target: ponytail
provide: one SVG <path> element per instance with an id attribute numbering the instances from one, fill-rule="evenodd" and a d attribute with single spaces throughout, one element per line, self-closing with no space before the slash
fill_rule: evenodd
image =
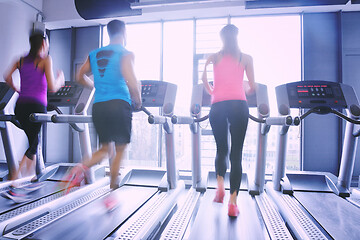
<path id="1" fill-rule="evenodd" d="M 43 42 L 47 37 L 44 33 L 45 32 L 39 31 L 35 31 L 37 32 L 32 33 L 29 39 L 30 46 L 30 50 L 28 56 L 34 59 L 36 58 L 38 54 L 40 49 L 41 49 Z"/>

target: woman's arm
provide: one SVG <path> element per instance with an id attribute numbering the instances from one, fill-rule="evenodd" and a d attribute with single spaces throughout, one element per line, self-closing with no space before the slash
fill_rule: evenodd
<path id="1" fill-rule="evenodd" d="M 256 91 L 256 86 L 254 72 L 253 60 L 251 56 L 249 55 L 247 55 L 246 58 L 245 69 L 249 84 L 250 89 L 247 92 L 248 96 Z"/>
<path id="2" fill-rule="evenodd" d="M 213 89 L 213 88 L 209 83 L 207 77 L 207 67 L 209 64 L 215 62 L 213 61 L 214 59 L 214 55 L 210 55 L 212 56 L 209 56 L 205 64 L 204 69 L 202 76 L 202 81 L 207 92 L 211 95 L 212 95 Z"/>
<path id="3" fill-rule="evenodd" d="M 140 109 L 140 108 L 142 104 L 141 96 L 140 92 L 139 87 L 140 86 L 137 80 L 135 75 L 133 63 L 134 63 L 134 55 L 135 54 L 131 53 L 123 57 L 122 61 L 121 62 L 121 70 L 128 87 L 132 99 L 135 103 L 134 105 L 135 109 Z"/>
<path id="4" fill-rule="evenodd" d="M 82 85 L 87 87 L 90 88 L 94 88 L 94 82 L 85 74 L 89 74 L 91 71 L 91 67 L 89 59 L 89 57 L 88 56 L 86 60 L 84 63 L 81 67 L 76 76 L 76 81 Z"/>
<path id="5" fill-rule="evenodd" d="M 56 79 L 54 77 L 52 63 L 52 59 L 50 55 L 49 55 L 42 61 L 44 61 L 45 71 L 45 75 L 47 80 L 48 88 L 51 91 L 55 92 L 59 90 L 64 84 L 65 82 L 64 75 L 62 71 L 58 71 Z"/>
<path id="6" fill-rule="evenodd" d="M 19 61 L 18 61 L 14 63 L 9 70 L 5 73 L 3 77 L 4 77 L 5 81 L 14 91 L 19 92 L 19 91 L 14 84 L 13 80 L 12 75 L 18 67 Z"/>

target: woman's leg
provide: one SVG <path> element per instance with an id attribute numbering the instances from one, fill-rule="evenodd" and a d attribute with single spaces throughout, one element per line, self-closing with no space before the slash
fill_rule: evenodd
<path id="1" fill-rule="evenodd" d="M 215 162 L 215 167 L 217 179 L 218 189 L 224 189 L 224 178 L 227 168 L 226 159 L 228 155 L 228 125 L 227 118 L 224 112 L 223 113 L 223 108 L 221 103 L 215 103 L 211 108 L 209 116 L 210 123 L 211 125 L 217 148 Z"/>
<path id="2" fill-rule="evenodd" d="M 42 125 L 41 123 L 36 123 L 29 121 L 29 117 L 31 113 L 46 113 L 46 107 L 40 104 L 29 103 L 27 104 L 16 104 L 15 110 L 15 114 L 17 119 L 20 123 L 28 139 L 29 147 L 26 151 L 19 165 L 19 168 L 17 172 L 15 177 L 18 178 L 20 172 L 23 172 L 25 168 L 24 175 L 32 175 L 35 171 L 35 166 L 36 162 L 35 160 L 38 146 L 39 142 L 39 135 Z"/>
<path id="3" fill-rule="evenodd" d="M 238 192 L 240 187 L 242 175 L 242 155 L 243 145 L 246 133 L 248 122 L 248 107 L 245 101 L 235 101 L 230 108 L 231 112 L 229 115 L 229 119 L 231 139 L 230 162 L 231 162 L 230 181 L 230 198 L 229 203 L 236 204 Z"/>

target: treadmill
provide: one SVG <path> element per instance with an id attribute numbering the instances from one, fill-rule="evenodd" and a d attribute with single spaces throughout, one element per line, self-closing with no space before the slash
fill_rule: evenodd
<path id="1" fill-rule="evenodd" d="M 1 236 L 7 232 L 9 228 L 11 228 L 19 222 L 21 222 L 20 218 L 28 218 L 37 214 L 43 214 L 49 210 L 49 206 L 54 201 L 61 202 L 61 204 L 68 202 L 68 195 L 63 199 L 65 186 L 59 186 L 59 180 L 60 182 L 69 168 L 75 164 L 65 163 L 61 163 L 59 164 L 55 164 L 44 169 L 40 169 L 42 174 L 37 176 L 37 181 L 43 181 L 44 185 L 39 189 L 28 194 L 30 197 L 26 202 L 20 203 L 15 203 L 11 200 L 0 197 L 0 228 Z M 60 89 L 58 93 L 53 93 L 48 97 L 49 101 L 59 103 L 62 99 L 66 97 L 66 102 L 74 104 L 84 105 L 84 110 L 87 110 L 87 103 L 91 101 L 92 91 L 90 91 L 72 83 L 67 82 L 66 86 Z M 92 192 L 95 186 L 86 186 L 80 190 L 76 195 Z M 16 120 L 14 115 L 0 115 L 2 120 L 10 121 L 16 124 Z M 22 179 L 14 180 L 20 185 L 31 184 L 31 177 Z M 106 180 L 102 180 L 95 184 L 98 187 L 108 184 Z M 102 170 L 105 174 L 105 169 L 98 169 L 96 173 L 99 179 Z M 80 187 L 75 187 L 69 196 L 76 192 Z M 5 184 L 9 185 L 13 182 L 8 181 L 0 185 L 2 186 Z M 73 94 L 60 94 L 65 91 Z M 7 88 L 7 92 L 12 92 Z M 42 161 L 42 158 L 37 158 L 41 161 Z M 7 190 L 5 187 L 3 190 Z"/>
<path id="2" fill-rule="evenodd" d="M 7 126 L 7 122 L 11 122 L 17 127 L 21 128 L 20 123 L 16 120 L 14 115 L 5 114 L 5 108 L 8 104 L 10 100 L 14 98 L 15 94 L 14 90 L 12 90 L 6 83 L 2 82 L 0 84 L 0 126 L 1 136 L 4 148 L 4 151 L 6 159 L 6 163 L 2 162 L 0 164 L 0 180 L 3 181 L 8 180 L 9 175 L 18 170 L 18 161 L 15 161 L 14 156 L 14 146 L 10 130 Z"/>
<path id="3" fill-rule="evenodd" d="M 272 183 L 267 183 L 266 190 L 276 203 L 282 215 L 298 239 L 359 239 L 360 233 L 360 209 L 345 199 L 349 194 L 349 190 L 354 164 L 357 139 L 354 133 L 354 124 L 359 124 L 360 108 L 356 95 L 352 87 L 344 84 L 324 81 L 303 81 L 285 84 L 276 87 L 278 110 L 281 115 L 289 114 L 290 108 L 300 108 L 311 109 L 297 119 L 302 120 L 311 114 L 334 114 L 346 120 L 346 129 L 344 139 L 339 178 L 330 173 L 318 172 L 301 172 L 285 173 L 285 161 L 287 129 L 283 127 L 280 131 L 278 142 L 278 154 Z M 343 114 L 335 109 L 347 110 L 347 117 Z"/>
<path id="4" fill-rule="evenodd" d="M 260 184 L 247 186 L 247 176 L 244 172 L 241 187 L 239 194 L 239 201 L 240 215 L 235 220 L 227 216 L 227 202 L 229 195 L 227 190 L 223 204 L 213 203 L 216 185 L 216 177 L 214 172 L 207 173 L 205 177 L 201 175 L 201 164 L 200 143 L 201 129 L 198 122 L 206 120 L 209 116 L 201 117 L 201 108 L 211 106 L 211 97 L 205 90 L 202 83 L 193 87 L 192 99 L 190 111 L 192 117 L 173 116 L 173 123 L 182 124 L 189 124 L 192 134 L 192 186 L 189 190 L 184 200 L 180 201 L 178 210 L 172 217 L 167 226 L 161 235 L 160 239 L 271 239 L 292 239 L 291 235 L 276 209 L 274 204 L 262 195 L 261 201 L 257 203 L 247 190 L 251 188 L 255 192 L 262 192 L 264 184 L 264 176 L 259 176 L 265 173 L 266 135 L 269 130 L 271 125 L 287 125 L 292 124 L 292 119 L 290 116 L 274 118 L 269 118 L 269 112 L 267 92 L 267 87 L 261 84 L 257 84 L 257 93 L 247 97 L 249 107 L 256 107 L 258 111 L 258 118 L 250 115 L 251 119 L 259 123 L 258 134 L 259 134 L 258 147 L 257 181 L 253 181 Z M 227 173 L 225 178 L 226 189 L 229 190 L 229 174 Z"/>
<path id="5" fill-rule="evenodd" d="M 91 198 L 93 193 L 89 194 L 80 198 L 72 198 L 68 205 L 52 206 L 52 211 L 32 218 L 32 220 L 26 219 L 19 223 L 4 236 L 11 239 L 110 239 L 145 239 L 153 237 L 176 206 L 176 200 L 178 196 L 184 189 L 184 183 L 178 180 L 175 162 L 173 129 L 170 118 L 175 103 L 176 85 L 165 82 L 147 80 L 141 81 L 143 106 L 161 108 L 165 115 L 155 116 L 144 108 L 143 109 L 149 116 L 148 121 L 152 124 L 160 124 L 165 131 L 166 157 L 166 171 L 158 170 L 134 169 L 124 174 L 120 183 L 121 187 L 111 193 L 120 200 L 120 205 L 111 212 L 106 211 L 103 198 L 110 194 L 109 185 L 98 189 L 103 194 L 83 204 L 83 198 Z M 80 120 L 77 116 L 73 117 L 59 114 L 51 116 L 56 123 L 67 122 L 88 121 L 85 119 Z"/>

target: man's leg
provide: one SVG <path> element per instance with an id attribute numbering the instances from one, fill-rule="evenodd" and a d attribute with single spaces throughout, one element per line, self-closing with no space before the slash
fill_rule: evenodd
<path id="1" fill-rule="evenodd" d="M 116 145 L 116 152 L 115 156 L 112 161 L 112 163 L 110 167 L 110 187 L 111 189 L 115 189 L 119 187 L 118 184 L 118 178 L 121 162 L 121 161 L 123 158 L 123 157 L 127 144 L 119 144 L 121 145 Z"/>

